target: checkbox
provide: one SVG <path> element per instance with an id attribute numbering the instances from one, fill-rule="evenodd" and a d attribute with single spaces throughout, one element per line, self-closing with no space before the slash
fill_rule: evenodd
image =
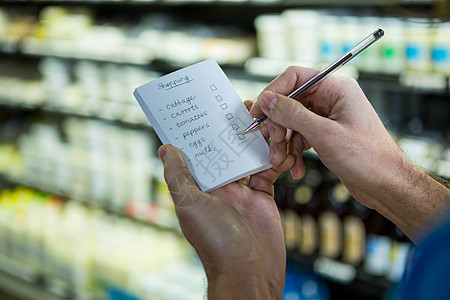
<path id="1" fill-rule="evenodd" d="M 241 134 L 237 136 L 240 138 L 238 139 L 242 140 L 246 139 L 246 136 L 242 134 Z"/>
<path id="2" fill-rule="evenodd" d="M 215 96 L 216 100 L 219 102 L 223 100 L 223 99 L 220 95 L 216 95 L 218 96 Z"/>
<path id="3" fill-rule="evenodd" d="M 228 107 L 226 103 L 224 103 L 220 105 L 223 110 L 227 109 Z"/>
<path id="4" fill-rule="evenodd" d="M 217 89 L 217 88 L 213 83 L 211 86 L 210 84 L 210 88 L 212 91 L 216 91 Z"/>
<path id="5" fill-rule="evenodd" d="M 228 120 L 231 120 L 233 117 L 234 116 L 230 113 L 229 113 L 225 115 Z"/>
<path id="6" fill-rule="evenodd" d="M 234 123 L 231 125 L 234 130 L 238 130 L 239 129 L 239 125 L 236 123 Z"/>

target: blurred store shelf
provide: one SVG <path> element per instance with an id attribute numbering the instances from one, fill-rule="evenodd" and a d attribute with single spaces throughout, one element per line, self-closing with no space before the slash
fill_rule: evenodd
<path id="1" fill-rule="evenodd" d="M 6 295 L 0 293 L 0 297 L 6 297 L 4 299 L 16 299 L 39 300 L 45 299 L 48 300 L 62 300 L 67 298 L 57 295 L 45 289 L 41 284 L 37 284 L 29 282 L 16 276 L 9 274 L 3 271 L 0 271 L 0 289 L 2 293 L 6 293 Z"/>
<path id="2" fill-rule="evenodd" d="M 0 4 L 0 217 L 0 271 L 0 286 L 7 294 L 26 299 L 58 299 L 73 295 L 87 299 L 202 299 L 206 287 L 201 266 L 193 257 L 193 251 L 182 238 L 157 153 L 158 141 L 146 117 L 132 96 L 134 88 L 173 70 L 206 58 L 215 58 L 222 66 L 242 99 L 255 99 L 268 83 L 290 65 L 302 65 L 320 69 L 327 65 L 356 41 L 381 26 L 387 35 L 352 63 L 341 69 L 339 74 L 357 79 L 391 134 L 408 157 L 418 165 L 450 179 L 450 125 L 448 116 L 450 91 L 450 27 L 432 20 L 386 17 L 393 7 L 414 8 L 431 15 L 435 2 L 430 0 L 377 1 L 373 0 L 208 0 L 188 1 L 177 0 L 5 1 Z M 295 265 L 317 277 L 317 282 L 296 272 L 290 292 L 295 294 L 299 277 L 311 295 L 319 291 L 325 281 L 333 298 L 382 299 L 393 284 L 401 280 L 411 243 L 395 226 L 358 204 L 334 177 L 321 166 L 316 153 L 311 148 L 303 156 L 308 168 L 307 177 L 293 182 L 286 173 L 276 183 L 276 200 L 282 215 L 290 266 Z M 325 291 L 320 299 L 328 299 Z"/>
<path id="3" fill-rule="evenodd" d="M 164 230 L 179 236 L 182 237 L 178 222 L 174 215 L 173 211 L 160 207 L 149 205 L 142 205 L 139 207 L 132 207 L 131 203 L 126 210 L 118 209 L 102 203 L 95 203 L 89 200 L 73 198 L 70 194 L 61 194 L 60 190 L 49 187 L 44 187 L 39 184 L 28 183 L 26 179 L 22 178 L 12 178 L 4 174 L 0 173 L 0 186 L 19 187 L 26 187 L 45 194 L 53 195 L 63 202 L 74 201 L 88 208 L 101 211 L 114 216 L 135 222 L 140 225 L 153 227 L 158 230 Z M 137 215 L 136 210 L 146 210 L 148 214 L 142 215 Z"/>
<path id="4" fill-rule="evenodd" d="M 297 252 L 292 251 L 288 253 L 288 258 L 290 262 L 304 270 L 309 270 L 321 278 L 325 279 L 327 283 L 333 285 L 333 288 L 341 288 L 346 285 L 351 285 L 353 288 L 353 293 L 350 299 L 384 299 L 388 291 L 392 285 L 392 282 L 384 278 L 370 276 L 360 268 L 356 268 L 355 266 L 339 261 L 317 256 L 307 259 Z"/>
<path id="5" fill-rule="evenodd" d="M 339 0 L 335 1 L 329 0 L 69 0 L 64 4 L 103 5 L 190 5 L 229 5 L 238 6 L 242 5 L 257 6 L 328 6 L 332 5 L 347 6 L 375 6 L 398 5 L 427 5 L 433 3 L 433 0 L 411 0 L 389 1 L 365 0 Z M 3 3 L 21 3 L 52 4 L 62 4 L 61 0 L 23 0 L 15 1 L 7 0 Z"/>
<path id="6" fill-rule="evenodd" d="M 3 186 L 0 196 L 0 229 L 2 240 L 0 247 L 0 269 L 15 277 L 17 284 L 23 283 L 23 291 L 5 290 L 18 297 L 22 297 L 23 292 L 28 292 L 28 287 L 39 289 L 38 298 L 23 297 L 23 299 L 54 299 L 42 296 L 48 291 L 63 298 L 78 299 L 114 299 L 113 294 L 120 294 L 128 299 L 172 299 L 190 297 L 197 300 L 204 292 L 203 281 L 204 273 L 199 263 L 193 255 L 193 249 L 174 232 L 152 227 L 92 206 L 86 206 L 76 201 L 66 201 L 57 196 L 21 186 L 7 188 Z M 179 281 L 177 289 L 167 289 L 171 284 Z"/>

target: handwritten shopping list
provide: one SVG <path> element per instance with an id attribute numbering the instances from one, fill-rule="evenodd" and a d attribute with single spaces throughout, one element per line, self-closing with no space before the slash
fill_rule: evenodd
<path id="1" fill-rule="evenodd" d="M 163 143 L 173 145 L 181 151 L 190 171 L 201 190 L 207 192 L 247 176 L 261 171 L 270 168 L 269 157 L 269 148 L 261 133 L 257 130 L 242 136 L 242 133 L 253 120 L 246 108 L 225 74 L 214 60 L 207 60 L 176 71 L 136 88 L 134 95 Z"/>

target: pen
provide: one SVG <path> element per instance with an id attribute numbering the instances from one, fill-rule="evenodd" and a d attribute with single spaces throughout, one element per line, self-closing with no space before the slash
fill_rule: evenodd
<path id="1" fill-rule="evenodd" d="M 384 35 L 384 31 L 382 29 L 378 29 L 369 35 L 335 61 L 306 82 L 301 86 L 290 94 L 289 93 L 288 97 L 293 99 L 297 99 L 310 88 L 316 84 L 328 75 L 337 70 L 360 53 L 382 37 Z M 254 118 L 254 120 L 242 134 L 246 134 L 263 125 L 269 121 L 268 116 L 262 115 L 258 118 Z"/>

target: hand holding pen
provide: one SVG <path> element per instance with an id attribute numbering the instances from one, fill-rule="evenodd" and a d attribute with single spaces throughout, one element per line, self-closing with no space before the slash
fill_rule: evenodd
<path id="1" fill-rule="evenodd" d="M 338 59 L 302 85 L 290 94 L 289 93 L 288 97 L 293 99 L 297 99 L 313 86 L 330 74 L 337 70 L 359 54 L 382 37 L 384 35 L 384 31 L 382 29 L 378 29 L 369 35 L 359 43 L 348 51 L 342 56 Z M 246 134 L 250 132 L 263 125 L 269 121 L 268 117 L 264 115 L 254 119 L 253 124 L 252 122 L 242 134 Z"/>

